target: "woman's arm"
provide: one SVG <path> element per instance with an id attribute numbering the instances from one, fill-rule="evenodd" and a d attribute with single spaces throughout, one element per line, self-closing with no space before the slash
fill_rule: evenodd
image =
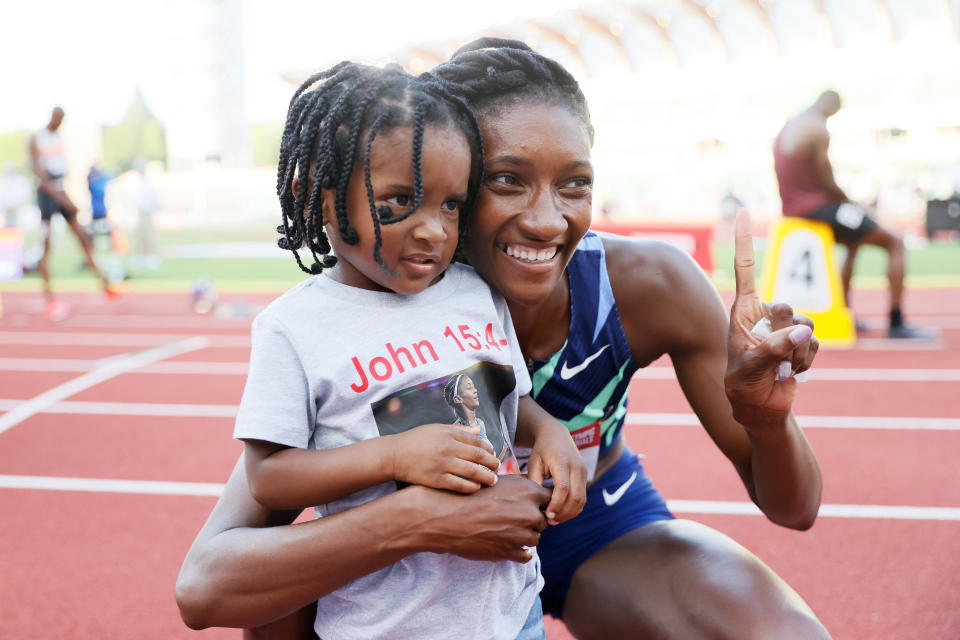
<path id="1" fill-rule="evenodd" d="M 530 553 L 523 547 L 537 545 L 539 533 L 547 524 L 541 509 L 549 500 L 550 492 L 521 477 L 501 477 L 495 485 L 468 496 L 414 486 L 341 513 L 304 523 L 272 526 L 291 521 L 295 513 L 274 514 L 254 500 L 249 491 L 243 459 L 236 464 L 224 491 L 187 554 L 176 583 L 176 597 L 184 623 L 195 629 L 217 626 L 251 628 L 267 624 L 302 607 L 353 580 L 387 566 L 413 553 L 424 551 L 456 554 L 470 559 L 527 561 Z"/>
<path id="2" fill-rule="evenodd" d="M 778 331 L 761 344 L 730 349 L 729 319 L 715 288 L 688 255 L 663 243 L 625 239 L 604 240 L 615 297 L 635 359 L 644 366 L 665 353 L 669 354 L 684 394 L 711 438 L 735 467 L 752 499 L 769 519 L 784 526 L 803 530 L 813 524 L 819 507 L 822 483 L 816 458 L 790 411 L 796 380 L 775 381 L 777 366 L 794 351 L 804 350 L 796 356 L 797 370 L 808 368 L 816 349 L 790 344 L 787 336 L 794 324 L 792 310 L 774 326 Z M 767 404 L 776 385 L 778 392 L 776 408 Z M 759 383 L 764 391 L 759 394 L 753 393 Z M 781 316 L 789 308 L 777 307 Z"/>

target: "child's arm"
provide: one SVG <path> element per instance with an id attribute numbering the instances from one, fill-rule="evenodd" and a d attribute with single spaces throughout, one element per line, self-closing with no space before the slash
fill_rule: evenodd
<path id="1" fill-rule="evenodd" d="M 527 466 L 529 479 L 542 485 L 544 476 L 553 478 L 553 492 L 546 510 L 546 518 L 551 525 L 571 519 L 580 513 L 586 501 L 586 466 L 567 428 L 539 406 L 530 395 L 519 398 L 517 421 L 516 444 L 533 448 Z"/>
<path id="2" fill-rule="evenodd" d="M 483 485 L 492 485 L 497 481 L 495 472 L 499 465 L 490 444 L 464 428 L 450 425 L 428 424 L 402 433 L 375 438 L 328 450 L 312 450 L 289 447 L 261 440 L 247 439 L 245 445 L 246 470 L 252 494 L 259 503 L 273 510 L 298 509 L 330 502 L 371 486 L 391 480 L 472 494 Z"/>

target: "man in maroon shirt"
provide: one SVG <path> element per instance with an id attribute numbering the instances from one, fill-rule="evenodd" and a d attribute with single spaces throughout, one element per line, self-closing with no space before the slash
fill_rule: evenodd
<path id="1" fill-rule="evenodd" d="M 890 322 L 888 332 L 889 338 L 911 338 L 932 339 L 936 334 L 906 325 L 903 321 L 901 309 L 905 268 L 905 251 L 902 238 L 896 233 L 878 224 L 861 205 L 851 201 L 835 181 L 828 155 L 829 135 L 826 124 L 828 118 L 837 113 L 841 106 L 840 96 L 834 91 L 824 91 L 814 104 L 787 121 L 774 142 L 774 164 L 779 186 L 784 215 L 804 217 L 828 223 L 833 229 L 836 240 L 847 247 L 848 253 L 842 271 L 842 282 L 845 299 L 849 302 L 849 291 L 855 256 L 860 245 L 869 244 L 884 248 L 889 254 L 887 274 L 890 292 Z"/>

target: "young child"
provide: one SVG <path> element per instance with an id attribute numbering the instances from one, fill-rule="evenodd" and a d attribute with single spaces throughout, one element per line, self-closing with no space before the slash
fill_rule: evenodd
<path id="1" fill-rule="evenodd" d="M 250 369 L 234 432 L 243 441 L 251 491 L 262 504 L 276 510 L 313 506 L 321 517 L 341 512 L 397 490 L 397 483 L 415 483 L 469 494 L 495 482 L 500 462 L 477 426 L 452 425 L 443 387 L 452 376 L 469 375 L 501 425 L 488 425 L 533 448 L 532 460 L 572 490 L 555 493 L 546 513 L 552 523 L 579 514 L 585 490 L 585 469 L 568 431 L 527 398 L 531 385 L 506 306 L 469 267 L 451 263 L 481 178 L 482 158 L 479 128 L 469 109 L 439 87 L 392 67 L 380 69 L 345 62 L 304 82 L 291 101 L 280 151 L 277 186 L 283 213 L 280 246 L 291 250 L 302 269 L 314 275 L 273 302 L 254 322 Z M 542 638 L 539 562 L 532 549 L 528 563 L 479 562 L 452 555 L 420 553 L 352 582 L 318 601 L 315 630 L 324 640 L 376 638 Z"/>

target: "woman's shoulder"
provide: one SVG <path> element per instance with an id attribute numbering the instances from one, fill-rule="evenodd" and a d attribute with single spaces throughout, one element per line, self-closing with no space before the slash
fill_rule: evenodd
<path id="1" fill-rule="evenodd" d="M 712 327 L 724 321 L 723 306 L 714 285 L 699 266 L 687 252 L 662 240 L 604 236 L 604 246 L 611 287 L 629 342 L 638 350 L 634 354 L 645 353 L 657 355 L 680 344 L 695 344 L 713 333 Z"/>
<path id="2" fill-rule="evenodd" d="M 611 286 L 618 300 L 626 296 L 640 295 L 646 300 L 659 296 L 675 296 L 691 287 L 698 288 L 709 281 L 704 273 L 688 253 L 669 243 L 658 239 L 629 237 L 610 234 L 601 234 Z"/>

